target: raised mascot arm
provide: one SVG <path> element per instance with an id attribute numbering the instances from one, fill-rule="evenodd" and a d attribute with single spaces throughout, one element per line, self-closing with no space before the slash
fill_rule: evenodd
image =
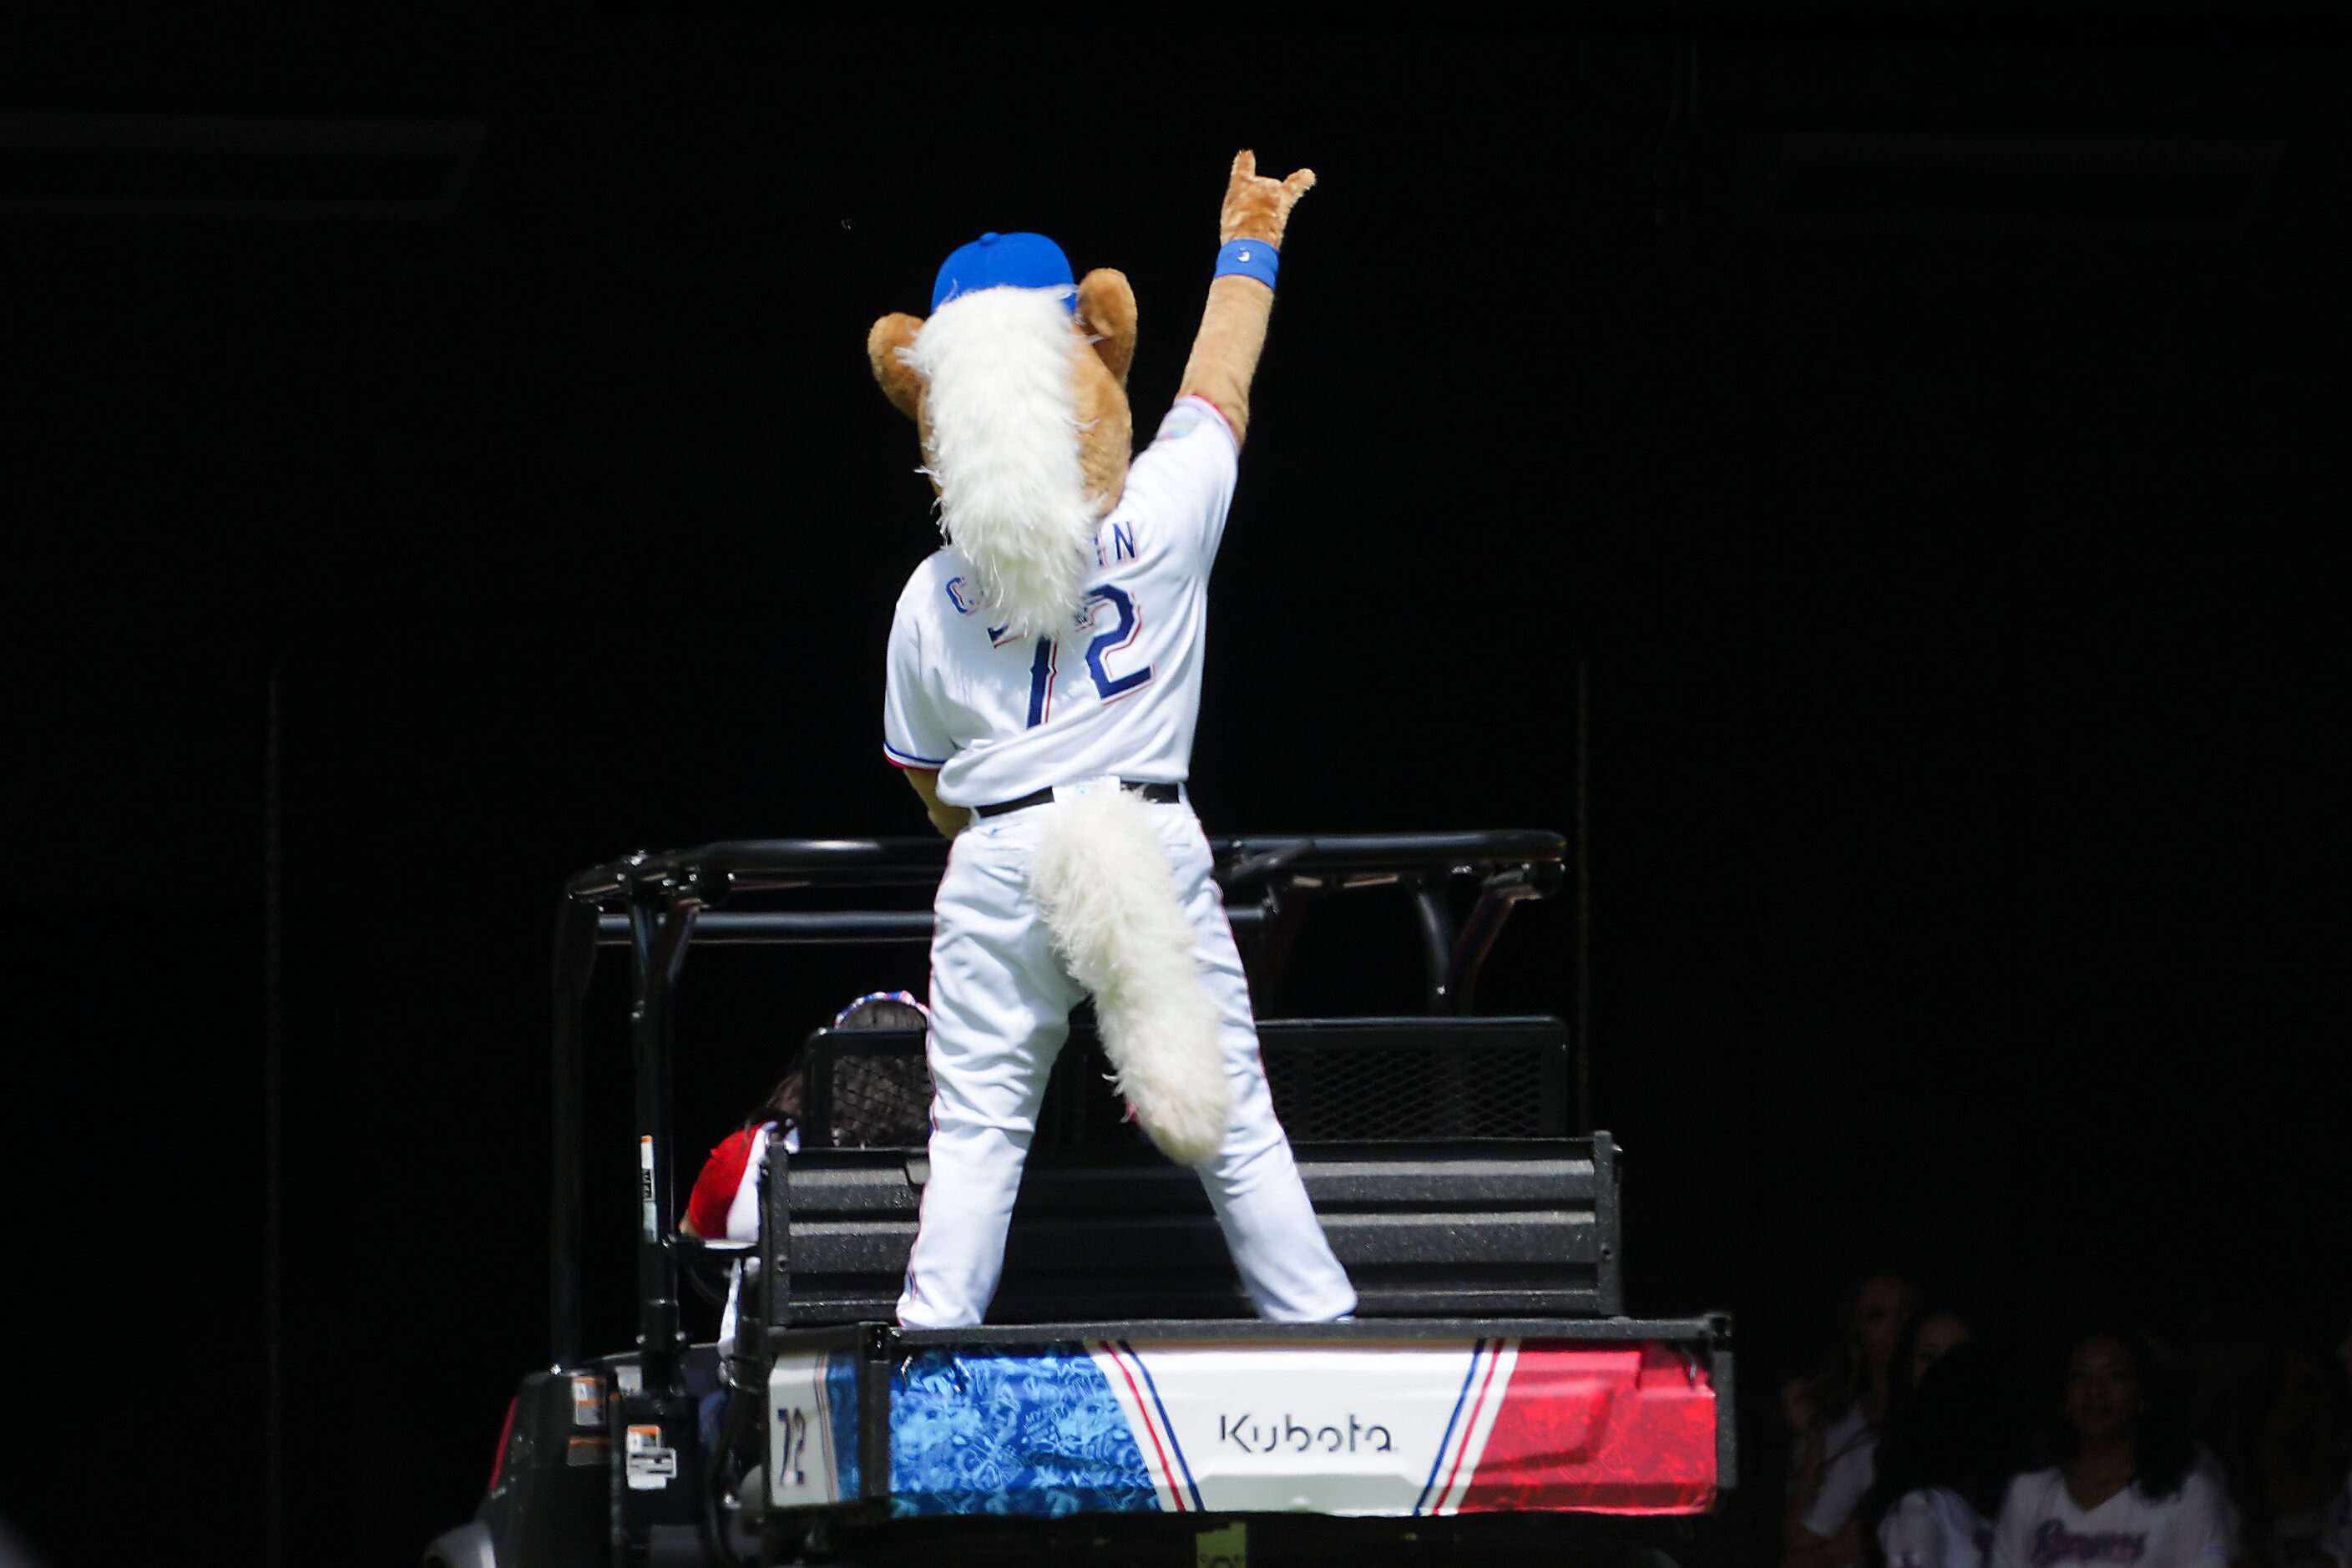
<path id="1" fill-rule="evenodd" d="M 1254 153 L 1244 150 L 1234 160 L 1221 214 L 1218 274 L 1212 282 L 1204 315 L 1183 374 L 1180 395 L 1198 395 L 1213 404 L 1228 421 L 1238 442 L 1244 437 L 1248 418 L 1248 393 L 1262 353 L 1273 303 L 1276 258 L 1292 206 L 1317 181 L 1312 170 L 1301 169 L 1281 181 L 1256 175 Z"/>

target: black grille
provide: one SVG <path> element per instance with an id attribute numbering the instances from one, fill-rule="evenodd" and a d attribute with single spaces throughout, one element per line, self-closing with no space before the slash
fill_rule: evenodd
<path id="1" fill-rule="evenodd" d="M 1322 1228 L 1358 1290 L 1363 1316 L 1611 1315 L 1621 1311 L 1615 1150 L 1605 1132 L 1590 1138 L 1302 1145 L 1297 1167 Z M 1230 1262 L 1227 1244 L 1199 1180 L 1143 1147 L 1036 1150 L 1028 1161 L 1005 1247 L 1003 1287 L 989 1309 L 992 1321 L 1013 1323 L 1249 1316 L 1253 1309 Z M 927 1166 L 901 1152 L 803 1149 L 766 1188 L 767 1229 L 777 1260 L 766 1321 L 782 1325 L 888 1321 L 916 1239 Z"/>
<path id="2" fill-rule="evenodd" d="M 1537 1137 L 1567 1131 L 1544 1127 L 1546 1051 L 1528 1044 L 1468 1052 L 1422 1047 L 1265 1051 L 1265 1058 L 1277 1117 L 1294 1139 L 1309 1142 Z"/>
<path id="3" fill-rule="evenodd" d="M 1552 1017 L 1272 1020 L 1260 1024 L 1261 1048 L 1277 1114 L 1293 1142 L 1570 1137 L 1582 1130 L 1565 1025 Z M 920 1148 L 927 1139 L 929 1084 L 919 1031 L 821 1031 L 810 1043 L 808 1110 L 814 1142 L 833 1147 Z M 1042 1146 L 1098 1146 L 1139 1142 L 1090 1030 L 1076 1029 L 1056 1065 L 1041 1112 L 1036 1142 Z"/>

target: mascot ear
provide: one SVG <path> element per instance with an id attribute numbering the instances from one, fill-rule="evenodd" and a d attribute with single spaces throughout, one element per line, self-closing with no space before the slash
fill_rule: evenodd
<path id="1" fill-rule="evenodd" d="M 1124 274 L 1115 269 L 1100 268 L 1090 271 L 1076 286 L 1076 321 L 1123 392 L 1136 345 L 1138 313 L 1133 289 Z"/>
<path id="2" fill-rule="evenodd" d="M 882 392 L 894 406 L 912 420 L 918 418 L 921 389 L 920 377 L 900 359 L 900 352 L 912 346 L 923 323 L 922 319 L 903 313 L 892 313 L 878 320 L 868 332 L 867 352 L 872 373 Z"/>

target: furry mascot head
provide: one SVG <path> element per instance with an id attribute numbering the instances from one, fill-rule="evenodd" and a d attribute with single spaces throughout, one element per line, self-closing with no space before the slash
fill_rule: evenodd
<path id="1" fill-rule="evenodd" d="M 1132 451 L 1133 421 L 1125 386 L 1138 336 L 1136 298 L 1123 273 L 1101 268 L 1076 280 L 1060 247 L 1039 234 L 987 234 L 950 254 L 935 280 L 929 317 L 884 315 L 868 332 L 868 363 L 886 397 L 915 423 L 944 532 L 997 626 L 1013 637 L 1062 635 L 1076 622 L 1097 563 L 1095 531 L 1122 497 Z M 1129 793 L 1110 788 L 1056 804 L 1031 869 L 1032 892 L 1071 976 L 1094 994 L 1105 1050 L 1143 1128 L 1171 1158 L 1193 1163 L 1214 1155 L 1230 1108 L 1215 1016 L 1192 966 L 1191 930 L 1146 807 Z M 1221 260 L 1181 393 L 1209 400 L 1241 440 L 1273 300 L 1273 262 L 1293 204 L 1315 181 L 1309 170 L 1279 181 L 1259 177 L 1248 151 L 1234 159 L 1221 212 Z"/>
<path id="2" fill-rule="evenodd" d="M 1015 637 L 1041 634 L 1066 626 L 1079 606 L 1096 525 L 1122 492 L 1132 443 L 1132 420 L 1124 384 L 1135 342 L 1136 306 L 1124 275 L 1100 268 L 1076 284 L 1060 247 L 1041 235 L 990 233 L 953 253 L 940 270 L 929 321 L 900 314 L 882 318 L 869 333 L 868 354 L 876 377 L 893 404 L 917 421 L 926 469 L 937 489 L 942 531 L 973 567 L 975 583 Z"/>

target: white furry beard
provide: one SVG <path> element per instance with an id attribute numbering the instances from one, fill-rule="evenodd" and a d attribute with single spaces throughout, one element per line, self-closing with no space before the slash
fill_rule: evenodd
<path id="1" fill-rule="evenodd" d="M 1017 637 L 1060 633 L 1071 625 L 1081 606 L 1099 510 L 1086 492 L 1071 355 L 1083 348 L 1059 290 L 999 287 L 960 296 L 939 308 L 901 356 L 925 382 L 923 410 L 929 426 L 928 471 L 939 486 L 941 530 L 971 566 L 982 598 L 995 606 L 991 616 Z"/>
<path id="2" fill-rule="evenodd" d="M 1232 1110 L 1216 1014 L 1193 960 L 1194 929 L 1177 899 L 1174 879 L 1144 802 L 1115 785 L 1055 804 L 1031 866 L 1031 889 L 1055 949 L 1073 979 L 1094 994 L 1101 1043 L 1137 1119 L 1161 1153 L 1182 1164 L 1201 1164 L 1221 1148 Z"/>

